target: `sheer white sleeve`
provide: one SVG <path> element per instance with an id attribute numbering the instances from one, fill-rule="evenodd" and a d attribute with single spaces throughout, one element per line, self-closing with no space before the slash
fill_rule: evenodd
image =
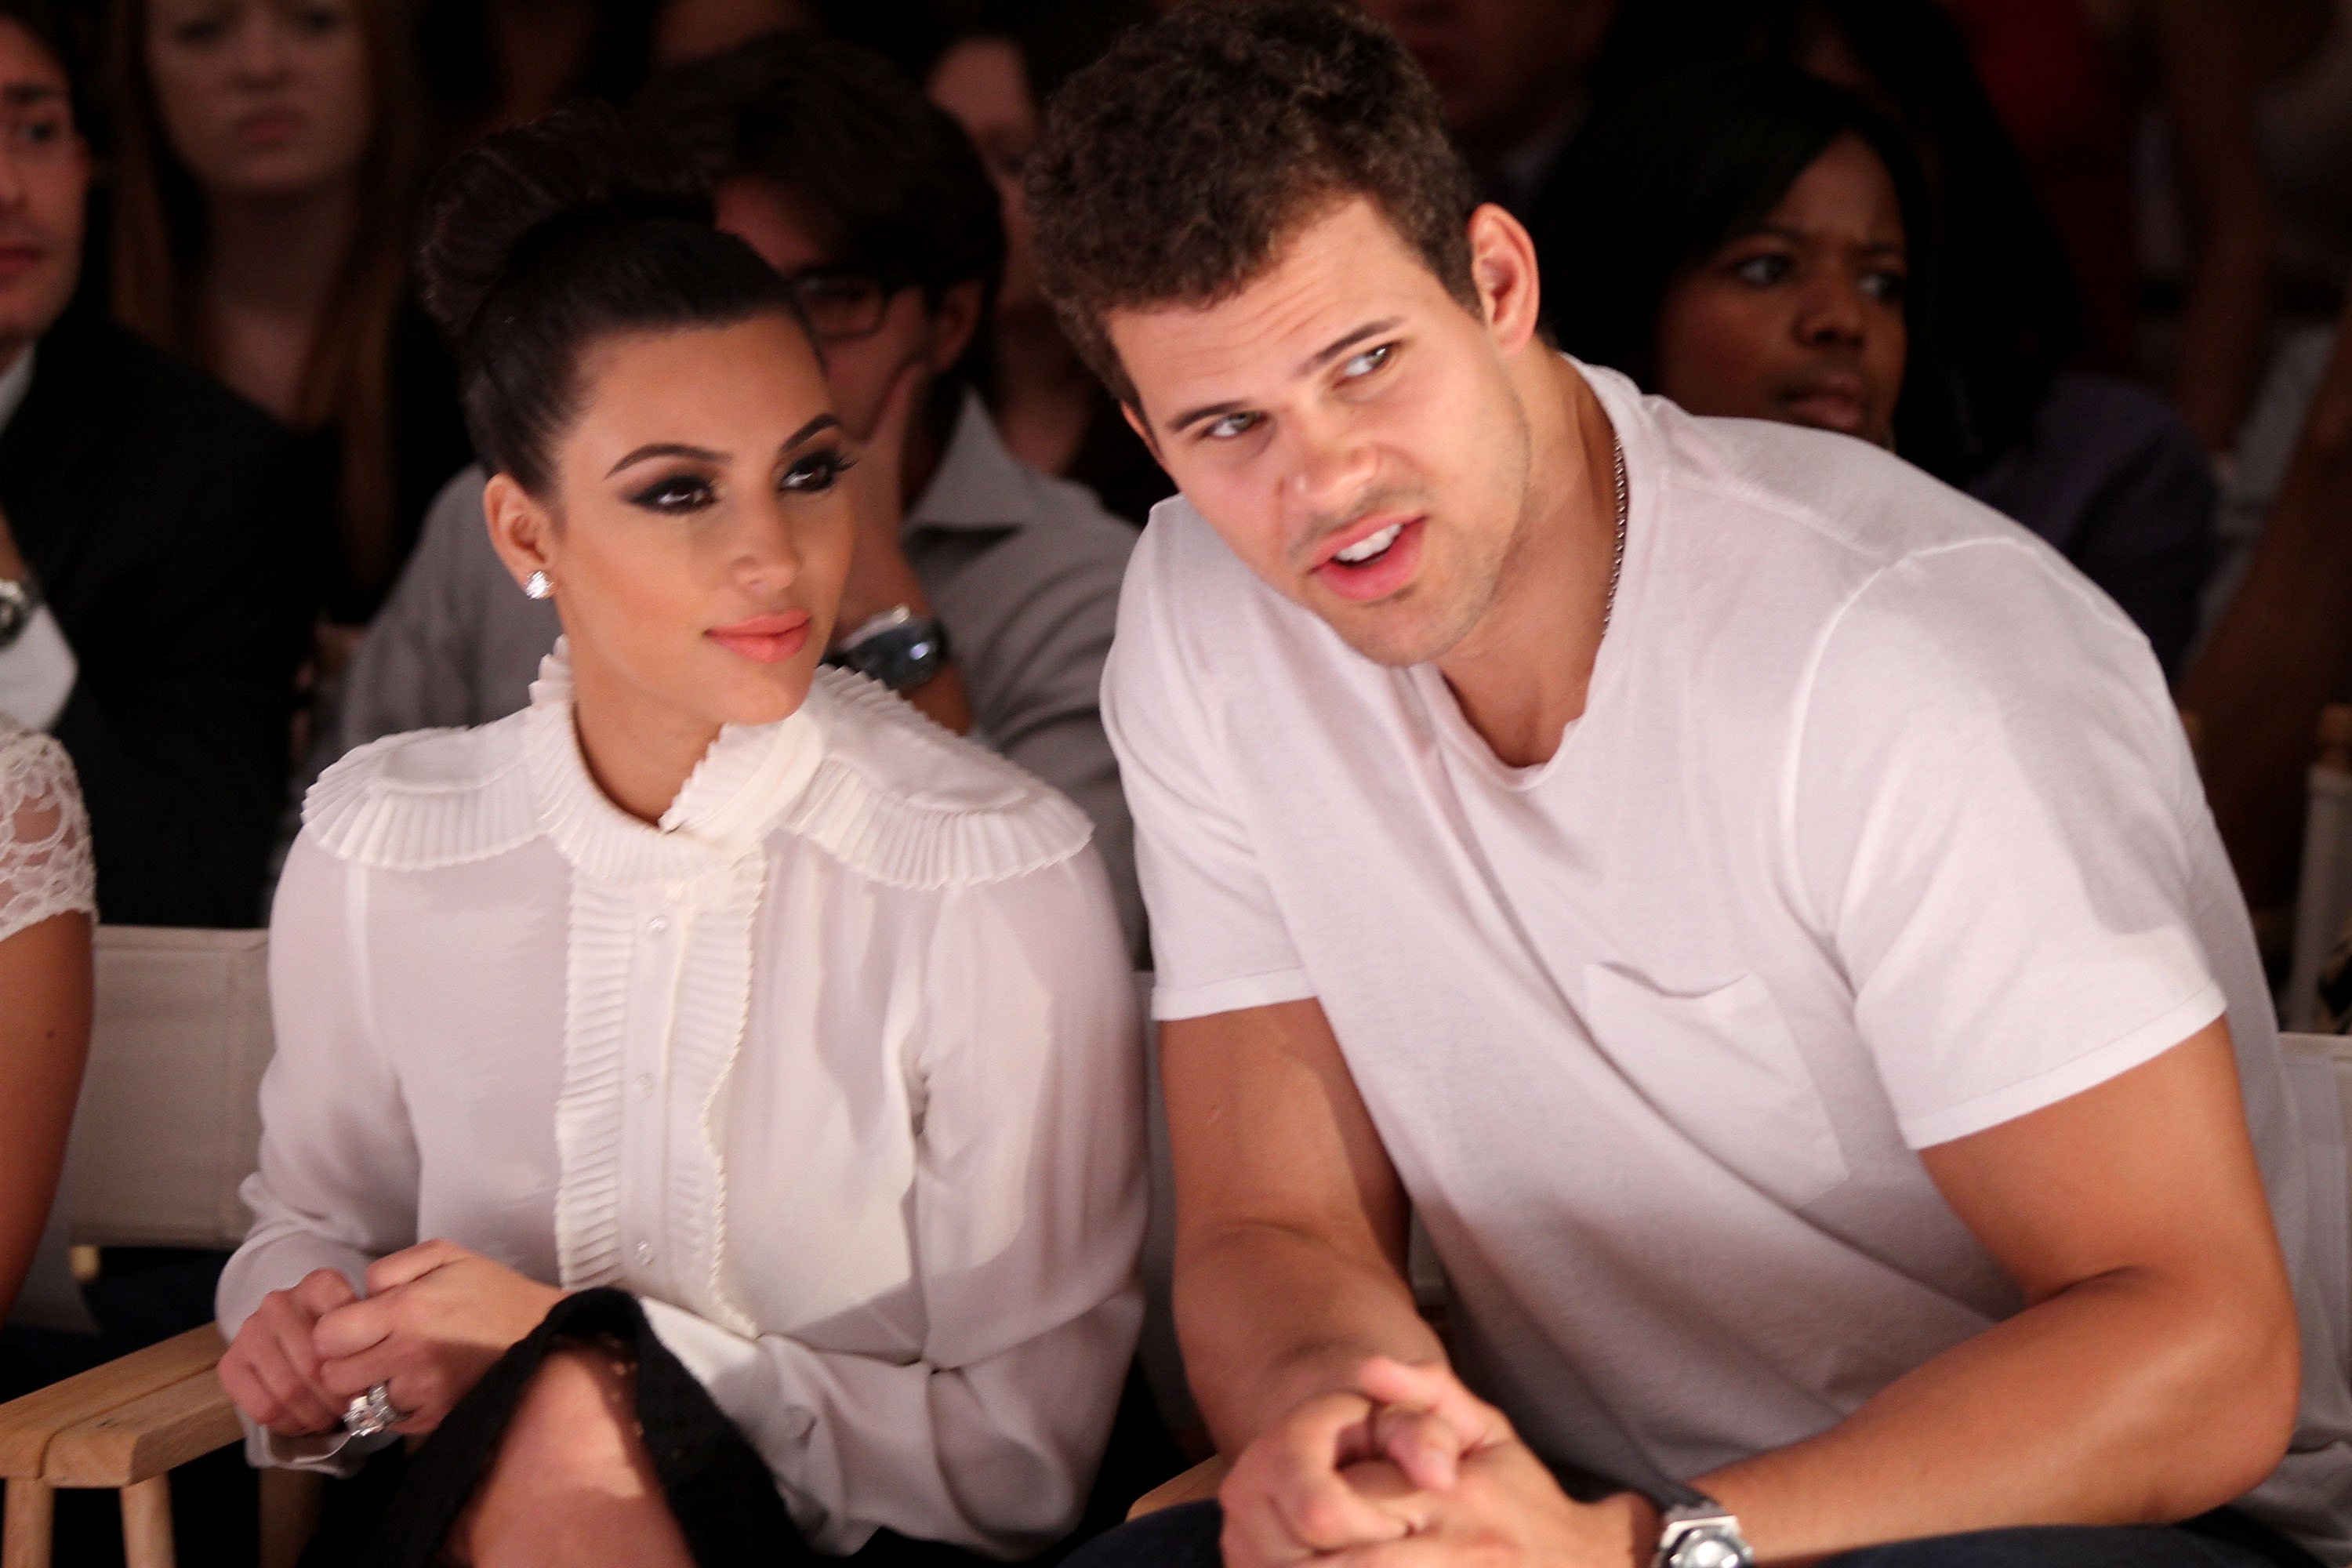
<path id="1" fill-rule="evenodd" d="M 0 721 L 0 940 L 58 914 L 77 911 L 96 917 L 93 867 L 88 820 L 70 762 L 60 744 L 46 735 L 16 729 Z"/>

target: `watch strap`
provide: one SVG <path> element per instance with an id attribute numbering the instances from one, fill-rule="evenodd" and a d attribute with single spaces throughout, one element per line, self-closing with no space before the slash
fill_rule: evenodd
<path id="1" fill-rule="evenodd" d="M 1662 1514 L 1662 1531 L 1650 1568 L 1752 1568 L 1754 1558 L 1735 1514 L 1719 1501 L 1679 1482 L 1666 1482 L 1655 1500 Z"/>
<path id="2" fill-rule="evenodd" d="M 0 578 L 0 648 L 8 647 L 17 641 L 29 625 L 44 602 L 37 581 L 28 571 L 20 578 Z"/>

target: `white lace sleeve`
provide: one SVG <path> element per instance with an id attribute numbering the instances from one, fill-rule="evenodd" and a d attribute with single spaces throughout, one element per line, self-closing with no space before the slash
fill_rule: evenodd
<path id="1" fill-rule="evenodd" d="M 87 816 L 68 754 L 51 737 L 0 724 L 0 940 L 55 915 L 77 910 L 95 917 L 94 874 Z"/>

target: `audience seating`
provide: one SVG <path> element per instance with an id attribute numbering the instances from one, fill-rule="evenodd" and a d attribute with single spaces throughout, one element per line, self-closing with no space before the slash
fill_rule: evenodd
<path id="1" fill-rule="evenodd" d="M 258 1140 L 257 1085 L 270 1050 L 264 933 L 101 927 L 97 941 L 98 1005 L 89 1073 L 73 1131 L 63 1202 L 75 1243 L 234 1247 L 248 1222 L 236 1189 L 254 1164 Z M 174 1559 L 169 1512 L 169 1470 L 242 1437 L 236 1414 L 214 1371 L 224 1346 L 206 1326 L 0 1407 L 0 1475 L 7 1488 L 3 1568 L 47 1568 L 54 1490 L 59 1487 L 120 1489 L 129 1568 L 169 1568 Z M 2290 1034 L 2284 1039 L 2294 1087 L 2305 1098 L 2334 1089 L 2333 1102 L 2311 1109 L 2339 1118 L 2352 1142 L 2352 1037 Z M 273 1470 L 263 1475 L 263 1568 L 290 1568 L 316 1517 L 316 1478 Z M 1172 1209 L 1164 1130 L 1154 1090 L 1153 1236 L 1146 1268 L 1163 1333 Z M 1213 1496 L 1229 1465 L 1219 1456 L 1138 1498 L 1129 1517 Z M 1413 1292 L 1424 1312 L 1442 1321 L 1444 1288 L 1423 1237 L 1414 1237 Z M 2327 1173 L 2342 1194 L 2340 1215 L 2352 1215 L 2352 1169 Z"/>
<path id="2" fill-rule="evenodd" d="M 257 1085 L 272 1047 L 266 977 L 266 933 L 100 926 L 96 936 L 96 1007 L 90 1054 L 59 1196 L 74 1244 L 232 1247 L 241 1240 L 250 1219 L 236 1191 L 255 1163 L 259 1131 Z M 213 1372 L 224 1346 L 207 1325 L 0 1407 L 0 1477 L 6 1486 L 5 1568 L 47 1568 L 57 1488 L 120 1489 L 129 1568 L 168 1568 L 173 1560 L 167 1473 L 177 1465 L 241 1438 L 239 1424 Z M 264 1559 L 291 1565 L 288 1527 L 299 1519 L 308 1478 L 264 1478 Z"/>
<path id="3" fill-rule="evenodd" d="M 2282 1013 L 2289 1028 L 2308 1029 L 2319 1023 L 2318 978 L 2331 951 L 2352 921 L 2352 704 L 2325 708 L 2318 726 L 2318 752 L 2310 773 L 2301 872 L 2295 910 L 2291 969 Z"/>

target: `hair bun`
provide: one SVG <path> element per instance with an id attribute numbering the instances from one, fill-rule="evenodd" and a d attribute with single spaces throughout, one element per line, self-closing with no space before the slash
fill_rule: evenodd
<path id="1" fill-rule="evenodd" d="M 599 100 L 583 100 L 521 126 L 493 133 L 453 160 L 437 177 L 428 196 L 418 262 L 423 303 L 453 343 L 465 344 L 488 302 L 523 256 L 541 247 L 551 237 L 581 223 L 677 220 L 708 226 L 714 213 L 707 184 L 686 158 L 653 130 Z"/>

